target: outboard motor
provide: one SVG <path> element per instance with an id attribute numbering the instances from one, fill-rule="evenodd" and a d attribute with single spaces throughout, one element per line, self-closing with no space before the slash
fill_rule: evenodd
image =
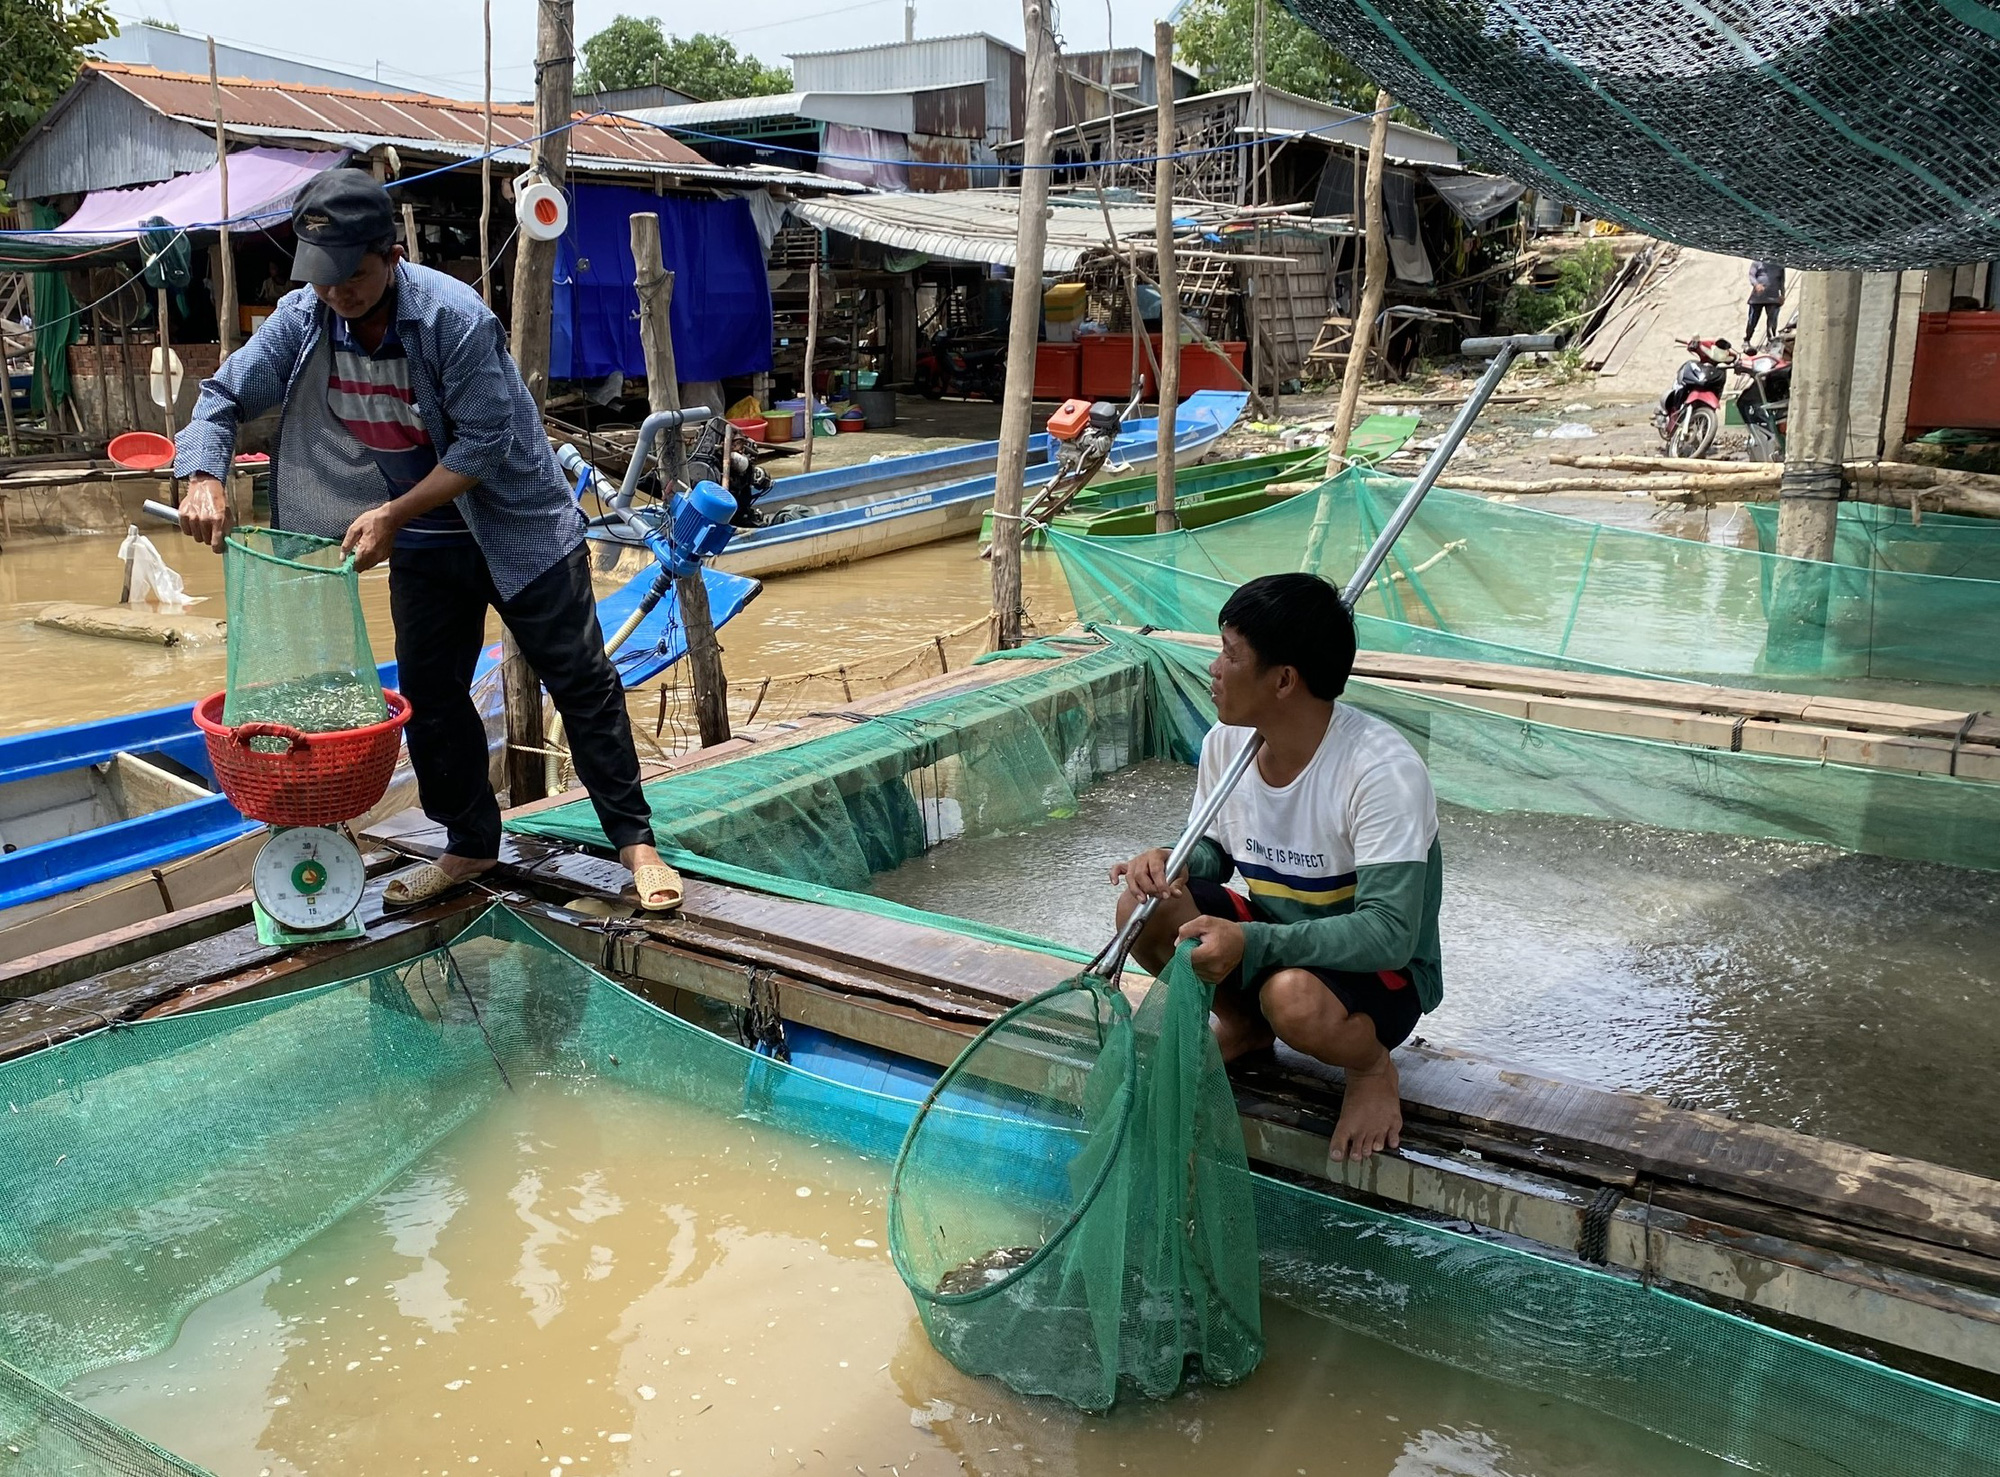
<path id="1" fill-rule="evenodd" d="M 704 480 L 723 485 L 734 497 L 737 507 L 733 521 L 737 527 L 755 527 L 764 521 L 756 508 L 757 501 L 771 489 L 770 475 L 745 452 L 731 451 L 726 477 L 722 465 L 722 448 L 727 430 L 727 421 L 718 415 L 705 422 L 689 454 L 688 476 L 692 482 Z"/>
<path id="2" fill-rule="evenodd" d="M 1108 459 L 1122 426 L 1122 413 L 1116 404 L 1107 401 L 1087 402 L 1079 399 L 1066 402 L 1048 420 L 1048 433 L 1055 444 L 1056 484 L 1087 483 Z"/>

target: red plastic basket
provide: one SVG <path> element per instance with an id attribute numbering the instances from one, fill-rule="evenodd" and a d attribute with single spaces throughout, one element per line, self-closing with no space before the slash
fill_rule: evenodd
<path id="1" fill-rule="evenodd" d="M 398 692 L 384 690 L 390 716 L 382 722 L 362 728 L 309 734 L 279 723 L 255 722 L 231 727 L 221 722 L 226 694 L 218 692 L 198 704 L 192 716 L 206 739 L 207 751 L 220 789 L 233 806 L 250 819 L 284 826 L 326 826 L 366 814 L 385 794 L 397 762 L 402 728 L 409 719 L 409 704 Z M 256 738 L 282 739 L 289 747 L 277 752 L 263 752 L 250 746 Z"/>

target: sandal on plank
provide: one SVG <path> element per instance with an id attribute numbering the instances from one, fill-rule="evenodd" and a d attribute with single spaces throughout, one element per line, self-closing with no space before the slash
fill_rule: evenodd
<path id="1" fill-rule="evenodd" d="M 385 912 L 411 909 L 437 900 L 471 885 L 475 878 L 455 878 L 435 864 L 426 862 L 410 872 L 391 881 L 382 893 L 382 905 Z"/>
<path id="2" fill-rule="evenodd" d="M 643 865 L 635 870 L 633 883 L 641 909 L 650 912 L 668 912 L 681 907 L 685 890 L 681 877 L 672 867 L 660 863 Z"/>

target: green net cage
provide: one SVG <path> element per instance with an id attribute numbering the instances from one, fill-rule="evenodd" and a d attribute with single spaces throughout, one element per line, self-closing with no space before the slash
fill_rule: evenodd
<path id="1" fill-rule="evenodd" d="M 997 1377 L 1019 1393 L 1054 1396 L 1089 1411 L 1109 1408 L 1122 1388 L 1158 1399 L 1191 1379 L 1232 1384 L 1253 1372 L 1263 1353 L 1252 1182 L 1231 1091 L 1207 1023 L 1211 990 L 1192 971 L 1186 946 L 1134 1011 L 1117 987 L 1086 973 L 1007 1012 L 985 1029 L 939 1080 L 909 1129 L 892 1177 L 889 1225 L 891 1254 L 936 1347 L 967 1373 Z"/>
<path id="2" fill-rule="evenodd" d="M 277 722 L 308 733 L 350 730 L 381 722 L 389 715 L 366 626 L 355 565 L 336 541 L 266 528 L 238 527 L 227 536 L 224 553 L 228 637 L 225 721 L 232 726 L 253 722 Z"/>
<path id="3" fill-rule="evenodd" d="M 1905 507 L 1845 502 L 1839 504 L 1832 560 L 1859 568 L 1987 581 L 2000 580 L 2000 520 L 1929 512 L 1915 512 Z M 1760 503 L 1745 507 L 1762 552 L 1776 552 L 1777 505 Z"/>
<path id="4" fill-rule="evenodd" d="M 1355 609 L 1361 644 L 1374 650 L 1771 688 L 1838 690 L 2000 686 L 2000 583 L 1848 563 L 1821 563 L 1596 523 L 1438 488 L 1428 495 Z M 1404 480 L 1351 469 L 1309 495 L 1205 529 L 1107 540 L 1049 533 L 1083 619 L 1207 633 L 1234 587 L 1263 573 L 1300 568 L 1332 577 L 1355 567 L 1408 488 Z M 1986 706 L 1960 697 L 1938 706 Z"/>

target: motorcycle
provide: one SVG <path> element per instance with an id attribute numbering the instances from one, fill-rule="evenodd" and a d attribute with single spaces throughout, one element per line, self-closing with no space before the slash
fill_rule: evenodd
<path id="1" fill-rule="evenodd" d="M 1741 355 L 1731 369 L 1746 380 L 1737 393 L 1735 402 L 1747 433 L 1749 460 L 1761 462 L 1782 462 L 1788 426 L 1788 402 L 1792 365 L 1782 340 L 1761 353 Z"/>
<path id="2" fill-rule="evenodd" d="M 984 397 L 998 402 L 1003 396 L 1006 373 L 1006 345 L 989 340 L 955 338 L 948 330 L 935 333 L 913 369 L 915 387 L 926 399 L 937 400 L 950 393 L 968 398 Z"/>
<path id="3" fill-rule="evenodd" d="M 1722 423 L 1722 397 L 1728 374 L 1738 357 L 1728 341 L 1691 338 L 1684 344 L 1692 358 L 1679 369 L 1674 386 L 1662 397 L 1652 421 L 1671 457 L 1703 458 L 1714 448 Z"/>

